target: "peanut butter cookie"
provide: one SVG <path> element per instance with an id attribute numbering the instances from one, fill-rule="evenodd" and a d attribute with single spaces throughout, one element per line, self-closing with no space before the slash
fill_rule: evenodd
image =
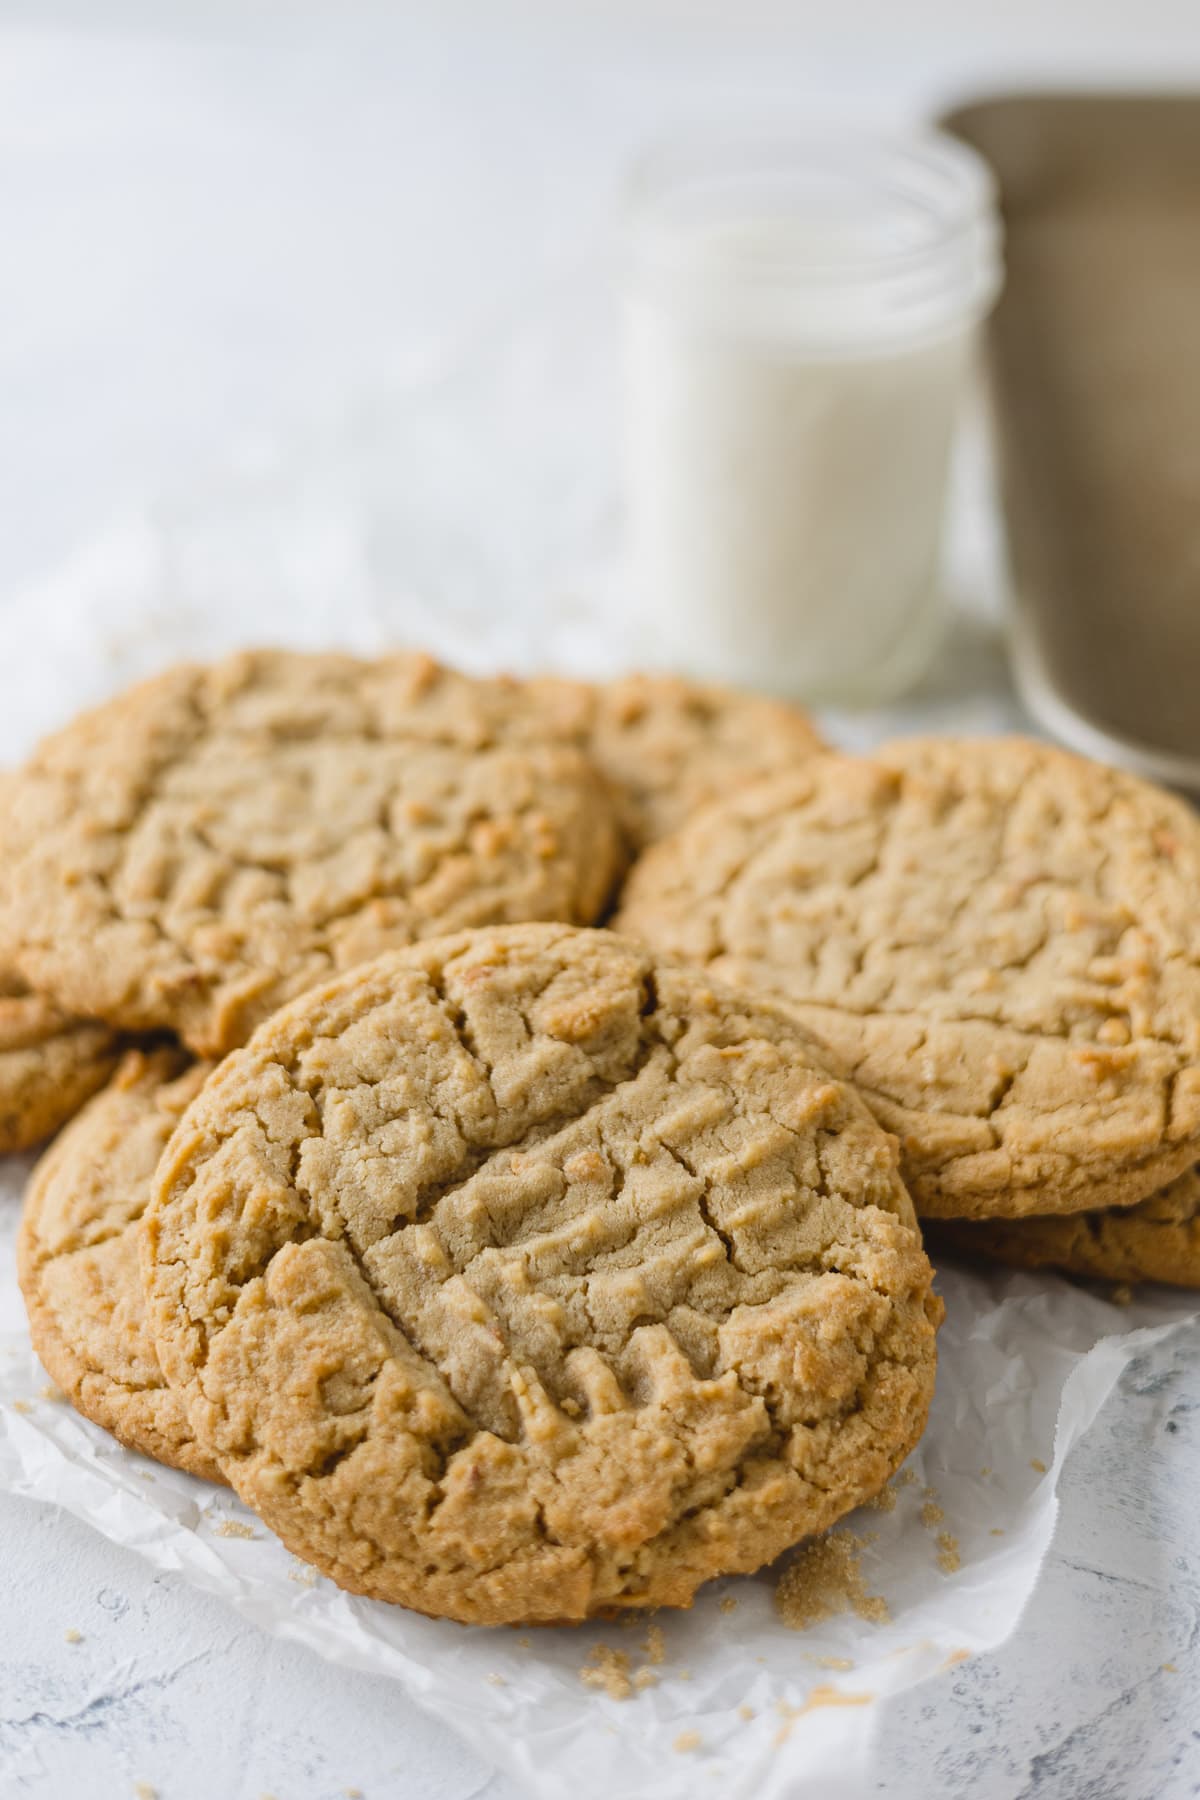
<path id="1" fill-rule="evenodd" d="M 349 657 L 276 651 L 238 655 L 213 666 L 181 666 L 84 715 L 46 742 L 12 780 L 0 825 L 0 867 L 6 868 L 0 939 L 22 974 L 66 1008 L 132 1029 L 171 1028 L 200 1054 L 218 1054 L 238 1043 L 281 1002 L 341 967 L 438 931 L 508 920 L 551 919 L 586 922 L 600 914 L 618 871 L 618 833 L 606 782 L 571 746 L 513 741 L 526 726 L 507 726 L 513 705 L 497 684 L 473 683 L 415 655 L 363 662 Z"/>
<path id="2" fill-rule="evenodd" d="M 238 1491 L 293 1550 L 351 1590 L 477 1624 L 578 1619 L 605 1609 L 688 1604 L 700 1583 L 721 1572 L 752 1570 L 876 1492 L 920 1437 L 933 1387 L 938 1303 L 892 1142 L 778 1007 L 712 989 L 706 978 L 607 933 L 544 925 L 475 932 L 397 952 L 322 985 L 284 1008 L 214 1072 L 163 1153 L 142 1240 L 146 1289 L 160 1359 L 197 1435 Z"/>
<path id="3" fill-rule="evenodd" d="M 42 995 L 34 993 L 16 972 L 0 969 L 0 1154 L 32 1148 L 57 1131 L 109 1078 L 122 1051 L 119 1039 L 107 1026 L 71 1017 Z"/>
<path id="4" fill-rule="evenodd" d="M 617 924 L 657 949 L 693 959 L 723 981 L 782 992 L 901 1142 L 902 1167 L 920 1213 L 939 1216 L 1014 1216 L 1131 1204 L 1152 1194 L 1197 1160 L 1200 1144 L 1200 822 L 1185 804 L 1132 777 L 1039 744 L 1017 740 L 927 741 L 897 743 L 871 759 L 823 756 L 710 808 L 642 859 L 629 880 Z"/>
<path id="5" fill-rule="evenodd" d="M 147 1322 L 136 1239 L 158 1158 L 187 1103 L 197 1092 L 206 1070 L 177 1051 L 160 1050 L 150 1053 L 128 1052 L 111 1084 L 89 1102 L 38 1163 L 27 1194 L 18 1242 L 18 1270 L 35 1350 L 48 1371 L 80 1413 L 98 1423 L 126 1445 L 160 1461 L 219 1482 L 221 1474 L 192 1438 L 182 1405 L 163 1380 Z"/>
<path id="6" fill-rule="evenodd" d="M 1015 1220 L 941 1222 L 937 1228 L 938 1246 L 1031 1270 L 1050 1268 L 1077 1276 L 1120 1283 L 1157 1282 L 1184 1288 L 1200 1288 L 1200 1173 L 1193 1167 L 1158 1193 L 1134 1206 Z"/>
<path id="7" fill-rule="evenodd" d="M 588 753 L 613 784 L 626 839 L 639 848 L 670 833 L 701 806 L 765 775 L 788 770 L 824 747 L 812 723 L 799 709 L 768 698 L 667 675 L 634 674 L 607 683 L 589 684 L 546 677 L 523 684 L 535 719 Z"/>

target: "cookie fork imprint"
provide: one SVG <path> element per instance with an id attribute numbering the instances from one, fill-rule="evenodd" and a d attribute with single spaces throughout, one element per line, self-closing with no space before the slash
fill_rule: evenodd
<path id="1" fill-rule="evenodd" d="M 0 938 L 20 972 L 66 1008 L 133 1030 L 174 1029 L 199 1054 L 222 1054 L 286 999 L 336 970 L 424 935 L 507 920 L 554 919 L 588 923 L 600 914 L 620 869 L 619 839 L 611 790 L 589 761 L 571 745 L 531 740 L 526 713 L 505 684 L 469 681 L 415 654 L 369 661 L 331 654 L 262 651 L 171 671 L 72 721 L 8 779 L 0 822 L 0 862 L 6 870 Z"/>
<path id="2" fill-rule="evenodd" d="M 1186 804 L 1129 776 L 1042 745 L 1018 740 L 918 740 L 894 744 L 869 759 L 826 755 L 712 806 L 643 857 L 631 874 L 616 923 L 661 951 L 692 958 L 721 980 L 783 993 L 901 1142 L 903 1168 L 919 1211 L 931 1216 L 1000 1216 L 1074 1211 L 1141 1201 L 1186 1169 L 1200 1154 L 1200 824 Z"/>
<path id="3" fill-rule="evenodd" d="M 729 993 L 608 933 L 530 925 L 469 934 L 392 954 L 293 1001 L 218 1068 L 182 1120 L 161 1161 L 143 1238 L 145 1284 L 159 1355 L 196 1434 L 240 1493 L 293 1550 L 351 1589 L 468 1622 L 571 1620 L 618 1606 L 685 1605 L 711 1575 L 754 1569 L 876 1492 L 920 1437 L 933 1387 L 938 1302 L 892 1142 L 782 1011 Z"/>

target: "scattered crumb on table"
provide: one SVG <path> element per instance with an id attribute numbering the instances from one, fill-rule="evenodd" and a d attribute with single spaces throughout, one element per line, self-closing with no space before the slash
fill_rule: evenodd
<path id="1" fill-rule="evenodd" d="M 988 1478 L 993 1472 L 992 1468 L 988 1464 L 981 1467 L 979 1472 L 981 1478 Z"/>
<path id="2" fill-rule="evenodd" d="M 500 1672 L 492 1671 L 487 1674 L 486 1679 L 489 1684 L 499 1687 L 506 1686 L 508 1681 Z"/>
<path id="3" fill-rule="evenodd" d="M 1109 1297 L 1112 1304 L 1121 1307 L 1127 1307 L 1131 1305 L 1134 1299 L 1132 1288 L 1127 1284 L 1118 1284 L 1112 1288 Z"/>
<path id="4" fill-rule="evenodd" d="M 919 1479 L 914 1469 L 910 1467 L 904 1467 L 894 1479 L 895 1486 L 899 1488 L 909 1487 L 915 1485 Z"/>
<path id="5" fill-rule="evenodd" d="M 690 1753 L 700 1748 L 703 1740 L 700 1733 L 695 1730 L 688 1730 L 679 1734 L 674 1741 L 673 1748 L 677 1753 Z"/>
<path id="6" fill-rule="evenodd" d="M 1047 1473 L 1047 1465 L 1039 1458 L 1034 1458 L 1029 1461 L 1031 1469 L 1039 1473 Z"/>
<path id="7" fill-rule="evenodd" d="M 890 1483 L 886 1483 L 865 1505 L 873 1510 L 885 1513 L 889 1513 L 895 1510 L 898 1497 L 896 1490 Z"/>
<path id="8" fill-rule="evenodd" d="M 1000 1536 L 1005 1535 L 1005 1531 L 1004 1528 L 991 1528 L 989 1535 Z"/>
<path id="9" fill-rule="evenodd" d="M 779 1577 L 775 1591 L 775 1607 L 784 1624 L 799 1631 L 849 1610 L 871 1622 L 885 1622 L 891 1616 L 885 1599 L 868 1593 L 861 1568 L 860 1553 L 866 1540 L 844 1529 L 802 1546 Z"/>
<path id="10" fill-rule="evenodd" d="M 806 1659 L 817 1667 L 829 1670 L 846 1672 L 854 1669 L 856 1665 L 853 1659 L 844 1657 L 830 1656 L 811 1656 Z"/>
<path id="11" fill-rule="evenodd" d="M 83 1642 L 83 1634 L 76 1628 L 72 1627 L 64 1630 L 64 1642 L 74 1645 Z"/>
<path id="12" fill-rule="evenodd" d="M 17 1413 L 23 1415 L 28 1415 L 31 1411 L 31 1405 L 29 1401 L 18 1399 L 11 1402 L 12 1410 Z"/>
<path id="13" fill-rule="evenodd" d="M 665 1636 L 662 1627 L 655 1625 L 649 1625 L 644 1642 L 644 1653 L 649 1663 L 660 1666 L 665 1660 L 666 1652 Z"/>
<path id="14" fill-rule="evenodd" d="M 635 1689 L 642 1690 L 658 1685 L 659 1677 L 655 1670 L 643 1664 L 633 1674 L 633 1684 Z"/>
<path id="15" fill-rule="evenodd" d="M 719 1602 L 719 1610 L 723 1613 L 730 1613 L 736 1609 L 739 1603 L 737 1597 L 728 1593 L 722 1597 Z"/>
<path id="16" fill-rule="evenodd" d="M 45 1401 L 53 1403 L 66 1403 L 66 1393 L 54 1383 L 48 1383 L 39 1390 L 39 1397 Z"/>
<path id="17" fill-rule="evenodd" d="M 138 1781 L 133 1784 L 133 1792 L 136 1800 L 158 1800 L 158 1790 L 148 1782 Z"/>
<path id="18" fill-rule="evenodd" d="M 288 1580 L 307 1588 L 314 1587 L 318 1578 L 316 1570 L 306 1565 L 299 1564 L 288 1570 Z"/>
<path id="19" fill-rule="evenodd" d="M 217 1527 L 217 1533 L 223 1537 L 233 1539 L 255 1539 L 257 1535 L 251 1526 L 241 1521 L 231 1519 L 220 1522 Z"/>
<path id="20" fill-rule="evenodd" d="M 921 1509 L 921 1523 L 928 1530 L 933 1530 L 944 1522 L 945 1516 L 943 1508 L 933 1500 L 926 1500 Z"/>
<path id="21" fill-rule="evenodd" d="M 531 1637 L 528 1634 L 517 1637 L 517 1645 L 522 1648 L 530 1648 L 532 1643 Z"/>
<path id="22" fill-rule="evenodd" d="M 1162 1671 L 1173 1673 L 1178 1673 L 1177 1666 L 1172 1662 L 1164 1662 L 1161 1666 Z"/>
<path id="23" fill-rule="evenodd" d="M 738 1716 L 745 1721 L 752 1721 L 756 1716 L 756 1712 L 754 1708 L 747 1704 L 743 1704 L 738 1707 Z"/>
<path id="24" fill-rule="evenodd" d="M 689 1682 L 693 1678 L 691 1669 L 686 1667 L 681 1667 L 677 1672 L 677 1677 L 680 1681 Z"/>

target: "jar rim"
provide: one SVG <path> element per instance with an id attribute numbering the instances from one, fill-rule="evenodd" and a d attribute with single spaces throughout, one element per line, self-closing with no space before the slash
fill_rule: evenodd
<path id="1" fill-rule="evenodd" d="M 695 207 L 718 200 L 744 200 L 782 198 L 798 179 L 822 179 L 866 189 L 904 205 L 929 228 L 913 238 L 816 253 L 806 244 L 804 255 L 805 278 L 901 272 L 942 253 L 951 242 L 995 221 L 995 181 L 985 160 L 967 144 L 931 127 L 893 134 L 840 125 L 778 128 L 694 127 L 653 142 L 634 162 L 625 185 L 625 211 L 638 249 L 663 266 L 690 263 L 715 215 L 704 218 Z M 796 257 L 794 247 L 763 237 L 755 246 L 740 246 L 746 264 L 761 271 L 782 270 Z M 783 206 L 754 215 L 760 220 L 785 216 Z"/>
<path id="2" fill-rule="evenodd" d="M 985 314 L 997 295 L 1002 281 L 1001 234 L 992 170 L 971 147 L 931 127 L 896 134 L 814 125 L 809 127 L 693 128 L 653 143 L 634 163 L 625 188 L 625 260 L 631 275 L 649 291 L 686 306 L 695 318 L 717 319 L 727 304 L 751 305 L 765 334 L 819 336 L 833 343 L 935 335 Z M 804 293 L 825 310 L 822 322 L 805 324 L 795 302 Z"/>

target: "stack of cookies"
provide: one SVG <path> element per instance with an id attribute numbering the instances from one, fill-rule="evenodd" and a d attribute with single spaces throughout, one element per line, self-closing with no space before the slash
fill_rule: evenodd
<path id="1" fill-rule="evenodd" d="M 982 1253 L 1128 1278 L 1197 1268 L 1200 1135 L 1200 825 L 1183 805 L 1131 779 L 1029 743 L 907 743 L 868 760 L 832 755 L 793 708 L 655 677 L 611 684 L 468 679 L 415 655 L 380 659 L 264 652 L 172 671 L 72 723 L 6 781 L 1 822 L 0 1132 L 6 1149 L 58 1132 L 29 1184 L 18 1259 L 36 1349 L 77 1407 L 135 1449 L 233 1487 L 296 1553 L 351 1590 L 471 1623 L 555 1621 L 689 1600 L 712 1575 L 755 1569 L 877 1493 L 919 1439 L 929 1410 L 940 1312 L 916 1214 Z"/>

